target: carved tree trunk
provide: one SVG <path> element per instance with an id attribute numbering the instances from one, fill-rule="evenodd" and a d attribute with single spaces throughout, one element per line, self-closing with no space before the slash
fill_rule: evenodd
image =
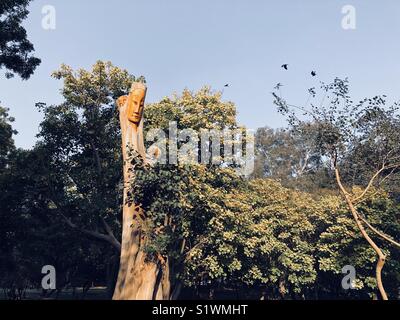
<path id="1" fill-rule="evenodd" d="M 170 295 L 170 286 L 168 261 L 166 261 L 161 257 L 154 257 L 147 254 L 145 250 L 147 239 L 146 235 L 143 229 L 146 221 L 146 216 L 139 204 L 132 203 L 128 203 L 128 193 L 132 179 L 134 178 L 134 169 L 132 166 L 129 155 L 129 150 L 134 150 L 145 160 L 142 125 L 143 121 L 142 116 L 146 89 L 144 85 L 139 83 L 134 83 L 129 96 L 124 96 L 118 99 L 117 104 L 119 108 L 122 139 L 122 149 L 124 165 L 123 169 L 124 177 L 124 182 L 122 232 L 121 251 L 119 273 L 113 297 L 114 300 L 150 300 L 154 299 L 161 300 L 169 299 Z"/>

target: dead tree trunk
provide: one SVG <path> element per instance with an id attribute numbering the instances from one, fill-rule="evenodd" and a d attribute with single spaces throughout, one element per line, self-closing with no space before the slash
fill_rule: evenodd
<path id="1" fill-rule="evenodd" d="M 169 299 L 170 295 L 169 269 L 168 260 L 160 256 L 150 256 L 145 249 L 148 240 L 144 229 L 146 222 L 146 218 L 145 213 L 139 204 L 135 204 L 129 197 L 129 190 L 135 174 L 132 162 L 132 152 L 146 161 L 143 138 L 143 111 L 146 92 L 146 87 L 141 83 L 133 83 L 129 95 L 121 97 L 117 100 L 117 105 L 119 109 L 122 140 L 122 144 L 124 183 L 122 229 L 122 234 L 120 264 L 118 277 L 113 297 L 114 300 L 147 300 L 158 299 L 160 300 Z"/>

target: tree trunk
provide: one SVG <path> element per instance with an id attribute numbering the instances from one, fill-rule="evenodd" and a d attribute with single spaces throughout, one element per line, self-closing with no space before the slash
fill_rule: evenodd
<path id="1" fill-rule="evenodd" d="M 154 261 L 143 248 L 145 238 L 140 236 L 133 236 L 132 240 L 136 240 L 139 242 L 130 242 L 130 245 L 123 246 L 121 253 L 121 260 L 118 278 L 113 298 L 115 300 L 165 300 L 169 299 L 170 295 L 169 266 L 159 261 Z"/>
<path id="2" fill-rule="evenodd" d="M 113 255 L 110 257 L 110 261 L 107 266 L 107 277 L 106 275 L 107 281 L 107 297 L 108 299 L 112 299 L 114 293 L 119 267 L 119 258 L 117 255 Z"/>
<path id="3" fill-rule="evenodd" d="M 140 83 L 133 83 L 129 95 L 121 97 L 117 100 L 117 105 L 119 109 L 122 140 L 122 146 L 124 182 L 122 230 L 122 234 L 120 264 L 118 276 L 113 298 L 115 300 L 150 300 L 154 299 L 161 300 L 169 299 L 170 295 L 170 284 L 168 259 L 152 255 L 150 256 L 146 251 L 147 236 L 143 230 L 146 220 L 145 213 L 140 205 L 135 204 L 128 198 L 135 173 L 131 155 L 133 151 L 146 162 L 146 155 L 144 150 L 143 131 L 143 117 L 142 117 L 146 92 L 146 87 Z"/>
<path id="4" fill-rule="evenodd" d="M 177 300 L 179 297 L 181 293 L 183 286 L 182 282 L 179 281 L 174 287 L 174 289 L 171 294 L 170 297 L 171 300 Z"/>

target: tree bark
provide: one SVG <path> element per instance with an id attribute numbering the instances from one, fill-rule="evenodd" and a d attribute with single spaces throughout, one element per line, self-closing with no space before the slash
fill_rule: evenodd
<path id="1" fill-rule="evenodd" d="M 352 200 L 343 185 L 341 181 L 339 170 L 336 165 L 334 165 L 336 180 L 340 190 L 343 195 L 348 206 L 352 214 L 358 228 L 363 236 L 374 250 L 378 257 L 376 268 L 376 279 L 378 288 L 380 293 L 383 300 L 388 300 L 386 292 L 383 285 L 381 273 L 384 265 L 386 257 L 378 246 L 369 236 L 364 227 L 360 218 L 357 210 L 353 204 Z"/>
<path id="2" fill-rule="evenodd" d="M 134 181 L 135 170 L 130 153 L 134 152 L 146 162 L 146 156 L 144 151 L 143 134 L 143 118 L 142 116 L 146 91 L 146 87 L 142 84 L 133 82 L 130 94 L 122 97 L 117 100 L 117 105 L 119 109 L 122 140 L 122 149 L 123 161 L 124 185 L 122 223 L 122 234 L 120 264 L 118 277 L 113 297 L 114 300 L 150 300 L 155 299 L 162 300 L 169 299 L 170 295 L 170 285 L 168 260 L 147 253 L 145 249 L 148 240 L 144 228 L 146 220 L 145 213 L 140 205 L 133 203 L 129 196 L 132 181 Z"/>

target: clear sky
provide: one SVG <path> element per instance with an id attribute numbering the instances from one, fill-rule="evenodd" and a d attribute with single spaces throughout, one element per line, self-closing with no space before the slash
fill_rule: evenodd
<path id="1" fill-rule="evenodd" d="M 25 23 L 30 40 L 35 45 L 36 55 L 42 59 L 42 63 L 28 82 L 17 77 L 10 80 L 5 79 L 3 71 L 0 75 L 0 100 L 2 105 L 11 108 L 11 113 L 16 119 L 14 126 L 20 132 L 15 138 L 17 146 L 28 148 L 34 144 L 42 116 L 33 106 L 37 102 L 56 104 L 63 100 L 58 92 L 62 84 L 49 76 L 63 62 L 75 68 L 89 68 L 98 60 L 109 60 L 119 67 L 125 68 L 135 75 L 145 75 L 149 88 L 147 102 L 155 102 L 166 96 L 186 88 L 196 90 L 206 84 L 217 90 L 222 90 L 225 83 L 229 83 L 230 87 L 224 90 L 224 99 L 233 101 L 237 105 L 240 123 L 254 129 L 266 125 L 273 127 L 284 126 L 284 120 L 273 107 L 270 92 L 277 82 L 284 84 L 283 91 L 291 103 L 304 101 L 309 87 L 318 85 L 319 81 L 330 81 L 335 77 L 349 77 L 353 94 L 356 99 L 377 94 L 385 94 L 394 101 L 400 98 L 400 0 L 361 0 L 355 1 L 323 0 L 200 0 L 112 0 L 34 0 L 30 7 L 30 14 Z M 341 23 L 343 15 L 341 11 L 344 5 L 353 5 L 356 9 L 356 30 L 343 30 Z M 42 9 L 43 5 L 53 5 L 56 10 L 56 29 L 51 31 L 42 29 Z M 284 63 L 289 63 L 289 71 L 284 71 L 280 66 Z M 317 77 L 310 77 L 310 70 L 317 70 Z"/>

